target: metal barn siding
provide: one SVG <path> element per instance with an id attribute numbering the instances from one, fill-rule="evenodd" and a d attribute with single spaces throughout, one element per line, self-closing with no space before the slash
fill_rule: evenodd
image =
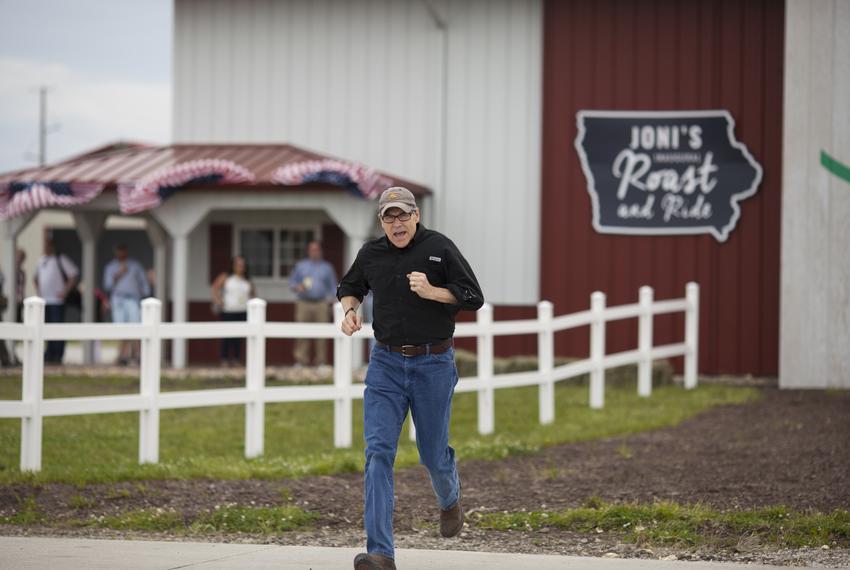
<path id="1" fill-rule="evenodd" d="M 547 0 L 544 9 L 544 57 L 541 240 L 541 298 L 553 300 L 557 314 L 587 309 L 591 292 L 598 289 L 608 294 L 608 304 L 636 303 L 639 286 L 654 286 L 657 299 L 683 297 L 686 282 L 693 280 L 701 285 L 699 369 L 704 373 L 778 374 L 780 228 L 784 35 L 784 2 L 768 0 L 688 1 Z M 765 174 L 756 195 L 743 201 L 738 225 L 724 244 L 707 235 L 663 237 L 606 235 L 594 232 L 586 180 L 573 144 L 576 137 L 576 112 L 583 109 L 660 110 L 727 109 L 736 121 L 735 134 L 762 166 Z M 637 347 L 636 320 L 608 324 L 608 353 Z M 683 340 L 683 317 L 666 316 L 655 319 L 656 344 Z M 588 353 L 587 329 L 557 337 L 558 353 L 579 355 Z"/>
<path id="2" fill-rule="evenodd" d="M 434 189 L 433 207 L 424 211 L 426 223 L 452 237 L 473 265 L 489 299 L 500 304 L 535 304 L 539 290 L 539 241 L 540 133 L 542 106 L 542 0 L 468 0 L 461 2 L 424 2 L 420 0 L 280 0 L 176 0 L 175 9 L 173 140 L 183 142 L 287 142 L 399 174 Z M 504 231 L 509 226 L 524 230 Z"/>

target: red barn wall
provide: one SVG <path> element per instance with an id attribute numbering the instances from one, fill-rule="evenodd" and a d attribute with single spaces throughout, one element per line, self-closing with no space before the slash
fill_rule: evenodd
<path id="1" fill-rule="evenodd" d="M 541 298 L 554 301 L 556 315 L 589 308 L 589 296 L 595 289 L 607 293 L 609 305 L 636 302 L 639 286 L 652 285 L 657 299 L 683 297 L 686 282 L 695 281 L 701 285 L 699 368 L 704 373 L 778 374 L 780 228 L 784 34 L 784 2 L 771 0 L 703 1 L 650 0 L 546 0 L 544 15 L 544 75 L 541 240 Z M 758 194 L 742 202 L 738 225 L 724 244 L 707 235 L 658 237 L 605 235 L 594 232 L 587 185 L 575 148 L 576 112 L 582 109 L 661 110 L 727 109 L 736 121 L 735 133 L 765 170 Z M 637 348 L 636 319 L 608 325 L 607 352 Z M 685 337 L 682 315 L 655 318 L 655 344 L 680 341 Z M 556 335 L 556 351 L 565 355 L 588 355 L 587 329 Z"/>

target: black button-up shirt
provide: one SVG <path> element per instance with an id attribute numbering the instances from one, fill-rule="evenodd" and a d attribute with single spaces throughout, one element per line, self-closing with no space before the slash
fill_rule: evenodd
<path id="1" fill-rule="evenodd" d="M 408 246 L 402 249 L 396 247 L 384 236 L 366 242 L 359 252 L 355 261 L 338 286 L 337 297 L 354 296 L 361 301 L 370 289 L 373 293 L 373 325 L 377 341 L 391 345 L 422 345 L 441 341 L 453 337 L 456 313 L 460 310 L 476 310 L 483 305 L 483 296 L 475 275 L 455 244 L 439 232 L 428 230 L 420 223 L 414 236 Z M 415 271 L 424 273 L 432 286 L 448 289 L 457 300 L 457 304 L 448 304 L 421 298 L 411 290 L 407 275 Z"/>

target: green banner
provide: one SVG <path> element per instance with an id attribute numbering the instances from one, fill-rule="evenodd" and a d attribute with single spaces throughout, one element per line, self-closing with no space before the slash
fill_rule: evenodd
<path id="1" fill-rule="evenodd" d="M 850 183 L 850 168 L 829 155 L 825 151 L 821 151 L 821 164 L 830 172 L 846 182 Z"/>

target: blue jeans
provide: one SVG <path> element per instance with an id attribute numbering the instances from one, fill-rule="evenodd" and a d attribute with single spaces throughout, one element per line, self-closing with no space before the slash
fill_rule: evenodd
<path id="1" fill-rule="evenodd" d="M 115 323 L 136 323 L 141 322 L 141 318 L 140 299 L 133 297 L 122 295 L 112 295 L 110 299 L 112 315 L 112 321 Z"/>
<path id="2" fill-rule="evenodd" d="M 416 440 L 421 463 L 427 468 L 439 508 L 446 509 L 452 507 L 459 499 L 460 485 L 456 467 L 454 449 L 448 445 L 452 398 L 458 377 L 452 348 L 441 354 L 427 354 L 410 358 L 377 346 L 372 351 L 365 381 L 364 408 L 364 431 L 366 444 L 364 521 L 367 534 L 367 551 L 394 558 L 393 527 L 394 493 L 393 488 L 393 466 L 403 423 L 410 408 L 416 428 Z"/>
<path id="3" fill-rule="evenodd" d="M 238 362 L 241 358 L 241 349 L 244 338 L 224 338 L 221 343 L 220 354 L 222 361 L 227 360 L 232 357 Z M 230 322 L 247 320 L 247 312 L 226 312 L 222 311 L 219 316 L 221 321 Z"/>
<path id="4" fill-rule="evenodd" d="M 44 358 L 47 363 L 61 363 L 64 356 L 65 344 L 64 340 L 47 341 Z M 60 323 L 64 322 L 64 316 L 65 308 L 64 304 L 45 304 L 45 323 Z"/>

